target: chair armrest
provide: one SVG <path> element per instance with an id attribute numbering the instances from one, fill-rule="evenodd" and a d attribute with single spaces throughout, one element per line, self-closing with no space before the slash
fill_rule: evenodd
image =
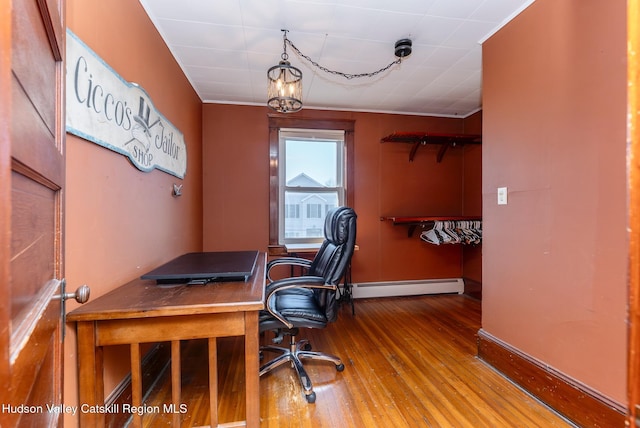
<path id="1" fill-rule="evenodd" d="M 282 290 L 294 288 L 319 288 L 336 289 L 335 285 L 325 284 L 324 278 L 320 276 L 302 276 L 298 277 L 290 277 L 276 280 L 266 285 L 265 291 L 266 299 L 269 299 L 271 295 Z"/>
<path id="2" fill-rule="evenodd" d="M 277 319 L 289 328 L 293 328 L 293 326 L 274 306 L 273 302 L 278 292 L 288 289 L 296 288 L 319 289 L 336 290 L 338 286 L 330 284 L 326 284 L 324 278 L 319 276 L 304 276 L 300 277 L 293 277 L 274 281 L 267 285 L 265 292 L 266 295 L 265 304 L 267 311 Z"/>
<path id="3" fill-rule="evenodd" d="M 271 261 L 267 264 L 266 273 L 267 280 L 270 282 L 274 281 L 270 276 L 270 272 L 272 268 L 278 266 L 282 265 L 287 266 L 298 266 L 307 269 L 312 265 L 312 261 L 307 259 L 294 257 L 282 257 Z"/>

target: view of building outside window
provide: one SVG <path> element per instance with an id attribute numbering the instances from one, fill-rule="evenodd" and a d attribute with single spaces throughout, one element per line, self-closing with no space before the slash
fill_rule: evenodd
<path id="1" fill-rule="evenodd" d="M 317 130 L 312 138 L 305 138 L 303 134 L 297 136 L 284 134 L 284 156 L 285 182 L 283 190 L 283 197 L 284 206 L 280 208 L 284 219 L 284 239 L 289 242 L 311 240 L 323 237 L 324 218 L 330 209 L 339 205 L 343 199 L 343 138 L 336 139 L 336 131 L 331 131 L 325 139 L 319 138 Z"/>

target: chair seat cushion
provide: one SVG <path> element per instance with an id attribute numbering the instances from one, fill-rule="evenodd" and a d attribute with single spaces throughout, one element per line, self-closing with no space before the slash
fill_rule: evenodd
<path id="1" fill-rule="evenodd" d="M 328 322 L 323 310 L 319 306 L 314 294 L 312 290 L 300 288 L 280 290 L 276 295 L 274 305 L 276 310 L 297 327 L 310 328 L 323 328 Z M 260 330 L 264 331 L 283 327 L 283 324 L 274 317 L 267 311 L 261 311 L 260 316 Z"/>
<path id="2" fill-rule="evenodd" d="M 326 322 L 324 311 L 318 304 L 313 291 L 306 289 L 292 289 L 287 292 L 277 293 L 275 301 L 275 306 L 280 313 L 287 319 L 295 318 L 304 319 L 321 322 Z"/>

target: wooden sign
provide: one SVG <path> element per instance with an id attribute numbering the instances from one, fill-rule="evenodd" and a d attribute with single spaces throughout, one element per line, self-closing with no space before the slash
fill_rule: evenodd
<path id="1" fill-rule="evenodd" d="M 148 94 L 137 84 L 126 81 L 99 57 L 74 34 L 67 29 L 66 114 L 66 130 L 70 133 L 126 156 L 138 169 L 147 172 L 155 168 L 180 178 L 185 178 L 187 159 L 186 147 L 182 133 L 169 122 L 154 106 Z"/>

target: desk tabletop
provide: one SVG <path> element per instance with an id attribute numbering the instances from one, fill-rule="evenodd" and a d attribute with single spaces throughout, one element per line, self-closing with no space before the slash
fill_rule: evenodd
<path id="1" fill-rule="evenodd" d="M 254 273 L 247 281 L 212 282 L 202 286 L 181 284 L 177 285 L 159 285 L 153 280 L 136 279 L 78 307 L 67 315 L 67 321 L 85 321 L 140 318 L 247 311 L 264 309 L 264 298 L 266 253 L 260 252 Z"/>

